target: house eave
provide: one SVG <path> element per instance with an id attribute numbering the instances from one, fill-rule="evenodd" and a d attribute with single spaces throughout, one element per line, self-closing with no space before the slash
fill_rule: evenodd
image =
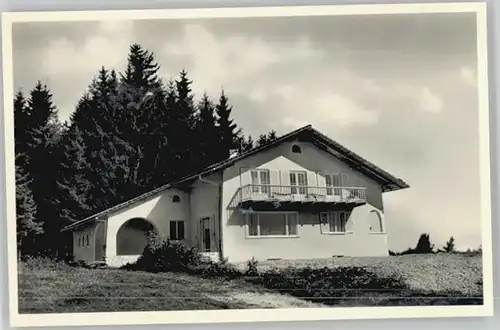
<path id="1" fill-rule="evenodd" d="M 314 129 L 311 125 L 307 125 L 284 135 L 265 145 L 254 148 L 235 157 L 227 159 L 209 166 L 198 172 L 186 176 L 176 181 L 167 184 L 141 195 L 102 211 L 89 217 L 79 221 L 64 228 L 60 231 L 66 231 L 71 230 L 103 216 L 107 216 L 122 209 L 155 196 L 170 188 L 176 187 L 182 184 L 188 184 L 195 180 L 201 176 L 206 176 L 223 170 L 235 164 L 239 161 L 245 158 L 264 151 L 271 149 L 284 142 L 294 139 L 311 142 L 320 148 L 347 163 L 353 168 L 365 174 L 381 184 L 383 192 L 393 191 L 408 188 L 408 184 L 402 180 L 393 176 L 367 160 L 358 155 Z"/>

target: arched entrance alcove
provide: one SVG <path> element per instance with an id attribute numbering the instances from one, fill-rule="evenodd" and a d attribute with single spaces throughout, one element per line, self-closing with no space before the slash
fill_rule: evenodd
<path id="1" fill-rule="evenodd" d="M 148 238 L 150 234 L 157 234 L 157 231 L 154 225 L 144 218 L 133 218 L 124 223 L 118 230 L 116 239 L 117 245 L 117 255 L 141 255 L 148 242 Z"/>

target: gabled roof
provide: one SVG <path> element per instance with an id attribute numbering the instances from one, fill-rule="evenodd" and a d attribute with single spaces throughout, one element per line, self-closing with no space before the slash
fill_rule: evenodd
<path id="1" fill-rule="evenodd" d="M 86 218 L 63 228 L 62 231 L 66 231 L 78 228 L 101 217 L 118 211 L 136 203 L 146 200 L 159 194 L 168 189 L 197 178 L 223 170 L 228 167 L 245 158 L 256 154 L 260 152 L 274 148 L 284 142 L 297 139 L 301 141 L 312 143 L 319 148 L 329 153 L 343 161 L 356 170 L 371 178 L 382 186 L 383 192 L 393 191 L 410 187 L 407 183 L 383 170 L 377 166 L 334 141 L 313 128 L 310 124 L 282 136 L 271 142 L 263 146 L 257 147 L 248 151 L 209 166 L 200 171 L 186 176 L 178 180 L 171 182 L 149 192 L 143 194 Z"/>

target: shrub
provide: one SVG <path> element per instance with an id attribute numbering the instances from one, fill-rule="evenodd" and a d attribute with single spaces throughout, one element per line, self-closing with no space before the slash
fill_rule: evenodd
<path id="1" fill-rule="evenodd" d="M 257 266 L 258 266 L 258 262 L 253 256 L 252 259 L 247 262 L 247 268 L 246 273 L 245 271 L 246 276 L 254 277 L 259 275 L 259 272 Z"/>
<path id="2" fill-rule="evenodd" d="M 205 278 L 213 278 L 217 279 L 230 280 L 240 278 L 244 275 L 238 268 L 233 265 L 223 261 L 218 262 L 210 262 L 202 263 L 189 269 L 189 273 L 197 275 L 200 275 Z"/>
<path id="3" fill-rule="evenodd" d="M 129 264 L 123 267 L 123 269 L 138 270 L 142 270 L 150 272 L 165 272 L 169 271 L 176 272 L 187 272 L 190 268 L 198 266 L 201 262 L 201 258 L 195 248 L 187 248 L 184 244 L 168 241 L 151 240 L 146 247 L 142 254 L 134 264 Z"/>
<path id="4" fill-rule="evenodd" d="M 305 299 L 323 303 L 333 305 L 339 302 L 339 298 L 348 297 L 355 297 L 368 291 L 372 295 L 376 293 L 387 293 L 391 291 L 404 289 L 405 285 L 397 279 L 393 278 L 381 278 L 361 267 L 346 267 L 313 269 L 309 267 L 297 269 L 291 267 L 281 270 L 276 269 L 267 271 L 261 274 L 261 283 L 264 287 Z"/>
<path id="5" fill-rule="evenodd" d="M 430 235 L 426 233 L 425 233 L 420 236 L 416 246 L 413 252 L 419 254 L 430 253 L 434 253 L 434 246 L 431 242 L 430 239 Z"/>
<path id="6" fill-rule="evenodd" d="M 216 262 L 209 261 L 205 262 L 195 248 L 187 248 L 184 244 L 168 241 L 162 241 L 155 238 L 151 238 L 143 253 L 135 263 L 125 265 L 120 268 L 130 270 L 140 270 L 150 272 L 181 272 L 204 277 L 223 279 L 227 280 L 241 277 L 243 274 L 234 266 L 228 263 L 226 259 Z"/>

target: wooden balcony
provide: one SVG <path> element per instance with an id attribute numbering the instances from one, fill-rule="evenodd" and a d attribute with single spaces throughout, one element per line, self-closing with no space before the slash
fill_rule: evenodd
<path id="1" fill-rule="evenodd" d="M 366 203 L 366 188 L 362 187 L 326 187 L 310 186 L 256 185 L 250 184 L 241 187 L 238 191 L 234 199 L 234 205 L 244 209 L 250 208 L 255 209 L 260 207 L 265 209 L 272 208 L 296 209 L 300 206 L 312 206 L 320 208 L 327 206 L 341 206 L 349 205 L 354 206 L 361 205 Z"/>

